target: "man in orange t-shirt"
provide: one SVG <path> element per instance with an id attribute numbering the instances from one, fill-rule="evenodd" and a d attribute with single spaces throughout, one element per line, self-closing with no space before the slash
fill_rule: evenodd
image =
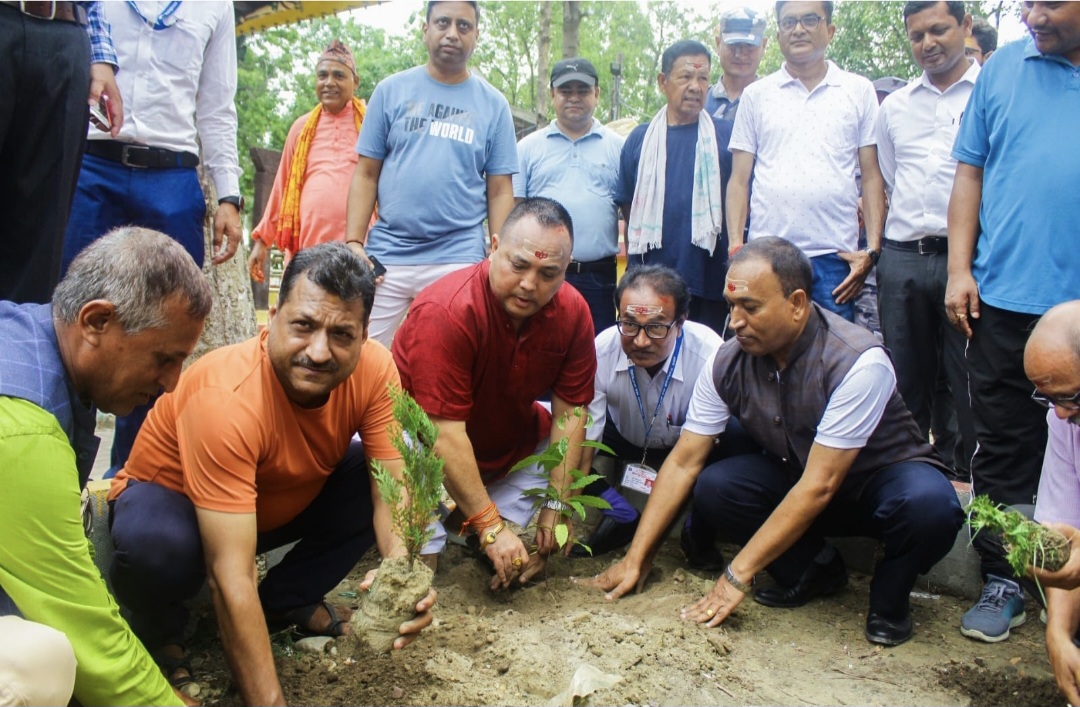
<path id="1" fill-rule="evenodd" d="M 372 273 L 343 243 L 326 243 L 300 252 L 287 267 L 267 331 L 252 340 L 209 353 L 183 374 L 174 392 L 161 397 L 137 438 L 129 461 L 110 488 L 111 530 L 117 550 L 109 573 L 117 598 L 130 612 L 130 625 L 177 685 L 191 679 L 181 640 L 188 615 L 182 604 L 209 581 L 226 654 L 245 704 L 284 704 L 270 648 L 267 623 L 296 624 L 303 633 L 337 636 L 349 632 L 348 612 L 322 600 L 347 574 L 375 540 L 383 557 L 404 555 L 404 547 L 390 529 L 390 510 L 380 499 L 366 467 L 366 459 L 375 459 L 397 476 L 404 467 L 386 429 L 393 419 L 388 386 L 400 383 L 390 352 L 366 338 L 375 285 Z M 405 646 L 431 619 L 434 592 L 417 605 L 418 617 L 402 625 L 396 648 Z M 255 554 L 299 541 L 259 584 L 254 570 Z"/>

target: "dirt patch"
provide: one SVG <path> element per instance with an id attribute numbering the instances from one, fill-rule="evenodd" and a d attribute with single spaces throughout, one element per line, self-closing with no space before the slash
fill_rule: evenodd
<path id="1" fill-rule="evenodd" d="M 297 655 L 284 635 L 276 636 L 277 664 L 286 698 L 292 704 L 355 705 L 544 705 L 566 688 L 576 670 L 583 664 L 622 679 L 613 686 L 595 691 L 584 703 L 598 705 L 1062 705 L 1045 657 L 1037 606 L 1028 605 L 1030 621 L 1005 642 L 993 646 L 963 638 L 957 627 L 968 602 L 922 589 L 912 598 L 916 632 L 909 643 L 889 650 L 870 645 L 863 636 L 869 578 L 855 574 L 847 590 L 796 610 L 770 609 L 747 600 L 721 628 L 710 630 L 679 620 L 679 609 L 703 596 L 717 576 L 685 570 L 677 544 L 669 540 L 659 552 L 646 592 L 609 603 L 599 593 L 573 585 L 568 577 L 593 575 L 611 563 L 611 558 L 563 560 L 550 564 L 548 579 L 517 591 L 493 593 L 487 589 L 490 573 L 484 562 L 453 546 L 443 556 L 434 584 L 439 593 L 435 622 L 414 645 L 389 655 L 375 655 L 340 638 L 336 655 Z M 210 616 L 205 614 L 191 647 L 205 705 L 238 705 Z M 370 555 L 328 599 L 345 602 L 338 592 L 351 590 L 376 559 Z"/>

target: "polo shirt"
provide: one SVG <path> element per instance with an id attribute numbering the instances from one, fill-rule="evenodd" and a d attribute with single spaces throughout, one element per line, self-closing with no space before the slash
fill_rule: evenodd
<path id="1" fill-rule="evenodd" d="M 890 240 L 904 242 L 915 241 L 927 236 L 947 236 L 947 212 L 956 166 L 951 150 L 980 69 L 979 63 L 968 59 L 970 66 L 961 78 L 943 92 L 934 86 L 925 72 L 921 78 L 890 94 L 880 106 L 877 124 L 878 160 L 889 198 L 889 209 L 885 225 L 884 237 Z"/>
<path id="2" fill-rule="evenodd" d="M 809 257 L 857 250 L 858 230 L 856 172 L 859 165 L 858 149 L 876 144 L 874 126 L 879 106 L 872 83 L 867 79 L 840 69 L 830 60 L 823 80 L 811 92 L 786 70 L 786 63 L 776 72 L 751 84 L 743 91 L 729 147 L 755 155 L 750 208 L 750 239 L 765 236 L 781 236 L 796 245 Z"/>
<path id="3" fill-rule="evenodd" d="M 1013 312 L 1040 315 L 1057 303 L 1080 298 L 1080 259 L 1075 240 L 1080 214 L 1080 69 L 1061 56 L 1040 54 L 1031 37 L 999 48 L 983 68 L 973 92 L 952 153 L 958 161 L 983 169 L 980 229 L 973 269 L 983 302 Z"/>
<path id="4" fill-rule="evenodd" d="M 1055 522 L 1080 527 L 1080 426 L 1057 417 L 1053 409 L 1047 414 L 1048 438 L 1040 479 L 1035 512 L 1035 519 L 1040 522 Z"/>
<path id="5" fill-rule="evenodd" d="M 550 435 L 551 414 L 537 401 L 546 391 L 575 406 L 587 406 L 592 400 L 596 363 L 592 318 L 584 298 L 570 285 L 563 283 L 549 303 L 527 320 L 517 332 L 502 303 L 492 294 L 489 283 L 490 259 L 443 277 L 420 293 L 394 338 L 392 348 L 403 386 L 429 415 L 464 422 L 483 482 L 487 485 L 505 476 L 514 463 L 533 453 L 539 442 Z"/>
<path id="6" fill-rule="evenodd" d="M 734 121 L 740 103 L 741 97 L 731 100 L 728 96 L 727 92 L 722 80 L 718 80 L 717 84 L 711 87 L 706 97 L 705 111 L 717 119 Z"/>
<path id="7" fill-rule="evenodd" d="M 618 175 L 619 160 L 624 138 L 594 119 L 589 132 L 577 139 L 572 139 L 560 130 L 556 121 L 524 138 L 517 144 L 519 171 L 512 176 L 515 198 L 546 197 L 560 202 L 571 215 L 574 228 L 573 258 L 581 263 L 613 257 L 618 251 L 618 212 L 614 198 Z"/>
<path id="8" fill-rule="evenodd" d="M 606 422 L 610 420 L 623 438 L 638 448 L 672 448 L 680 434 L 696 380 L 723 340 L 708 326 L 686 320 L 680 329 L 683 340 L 673 371 L 670 356 L 655 376 L 651 377 L 643 368 L 633 366 L 622 347 L 622 337 L 615 325 L 600 333 L 595 340 L 597 363 L 594 398 L 588 409 L 593 422 L 587 432 L 587 439 L 601 441 Z M 666 378 L 671 370 L 671 379 L 647 441 L 645 435 L 648 424 L 642 417 L 630 378 L 631 368 L 638 384 L 642 405 L 648 418 L 652 419 Z"/>

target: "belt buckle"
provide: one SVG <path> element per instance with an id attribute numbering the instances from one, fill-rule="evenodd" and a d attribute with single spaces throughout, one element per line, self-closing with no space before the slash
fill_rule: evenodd
<path id="1" fill-rule="evenodd" d="M 573 267 L 572 273 L 577 274 L 582 274 L 581 266 L 583 264 L 579 261 L 571 261 L 569 265 Z M 570 267 L 568 267 L 568 271 L 570 271 Z"/>
<path id="2" fill-rule="evenodd" d="M 918 241 L 918 255 L 927 255 L 932 253 L 927 252 L 924 247 L 927 240 L 927 238 L 923 238 Z"/>
<path id="3" fill-rule="evenodd" d="M 39 15 L 32 13 L 27 10 L 27 0 L 19 0 L 19 5 L 20 11 L 24 14 L 42 19 L 54 20 L 56 15 L 57 5 L 56 0 L 46 0 L 48 3 L 51 10 L 49 16 Z"/>
<path id="4" fill-rule="evenodd" d="M 129 152 L 132 148 L 138 146 L 130 145 L 123 145 L 122 148 L 120 161 L 123 166 L 140 169 L 146 169 L 147 165 L 132 164 L 129 159 Z"/>

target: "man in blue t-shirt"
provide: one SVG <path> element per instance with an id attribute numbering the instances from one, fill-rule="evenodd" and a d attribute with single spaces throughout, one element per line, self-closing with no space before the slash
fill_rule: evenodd
<path id="1" fill-rule="evenodd" d="M 702 112 L 710 85 L 711 56 L 708 49 L 698 41 L 680 40 L 663 52 L 658 82 L 668 101 L 648 125 L 640 125 L 628 137 L 621 154 L 616 200 L 627 219 L 628 268 L 643 264 L 662 264 L 677 270 L 685 279 L 691 295 L 689 317 L 722 335 L 728 310 L 722 293 L 727 265 L 728 240 L 721 210 L 731 168 L 731 155 L 728 148 L 732 122 L 719 120 Z"/>
<path id="2" fill-rule="evenodd" d="M 511 175 L 518 171 L 514 127 L 507 100 L 483 79 L 472 74 L 467 64 L 477 42 L 479 13 L 477 2 L 428 2 L 423 34 L 429 57 L 427 63 L 385 78 L 373 92 L 356 148 L 359 157 L 348 197 L 346 240 L 362 258 L 375 257 L 387 270 L 379 279 L 368 335 L 388 346 L 414 297 L 426 286 L 453 271 L 485 258 L 484 218 L 491 233 L 498 233 L 514 204 Z M 364 235 L 378 202 L 378 219 L 368 234 Z"/>
<path id="3" fill-rule="evenodd" d="M 948 278 L 944 303 L 949 321 L 967 337 L 968 384 L 977 446 L 971 465 L 973 490 L 1003 504 L 1031 504 L 1036 496 L 1047 437 L 1046 410 L 1029 398 L 1033 387 L 1024 374 L 1023 351 L 1034 322 L 1053 305 L 1080 298 L 1080 263 L 1075 236 L 1080 215 L 1080 129 L 1080 3 L 1025 3 L 1021 14 L 1033 37 L 1006 45 L 983 67 L 964 113 L 952 155 L 958 161 L 948 213 Z M 980 601 L 962 617 L 961 629 L 965 636 L 990 642 L 1000 641 L 1025 620 L 1023 590 L 1013 579 L 999 547 L 981 534 L 974 538 L 986 584 Z"/>

